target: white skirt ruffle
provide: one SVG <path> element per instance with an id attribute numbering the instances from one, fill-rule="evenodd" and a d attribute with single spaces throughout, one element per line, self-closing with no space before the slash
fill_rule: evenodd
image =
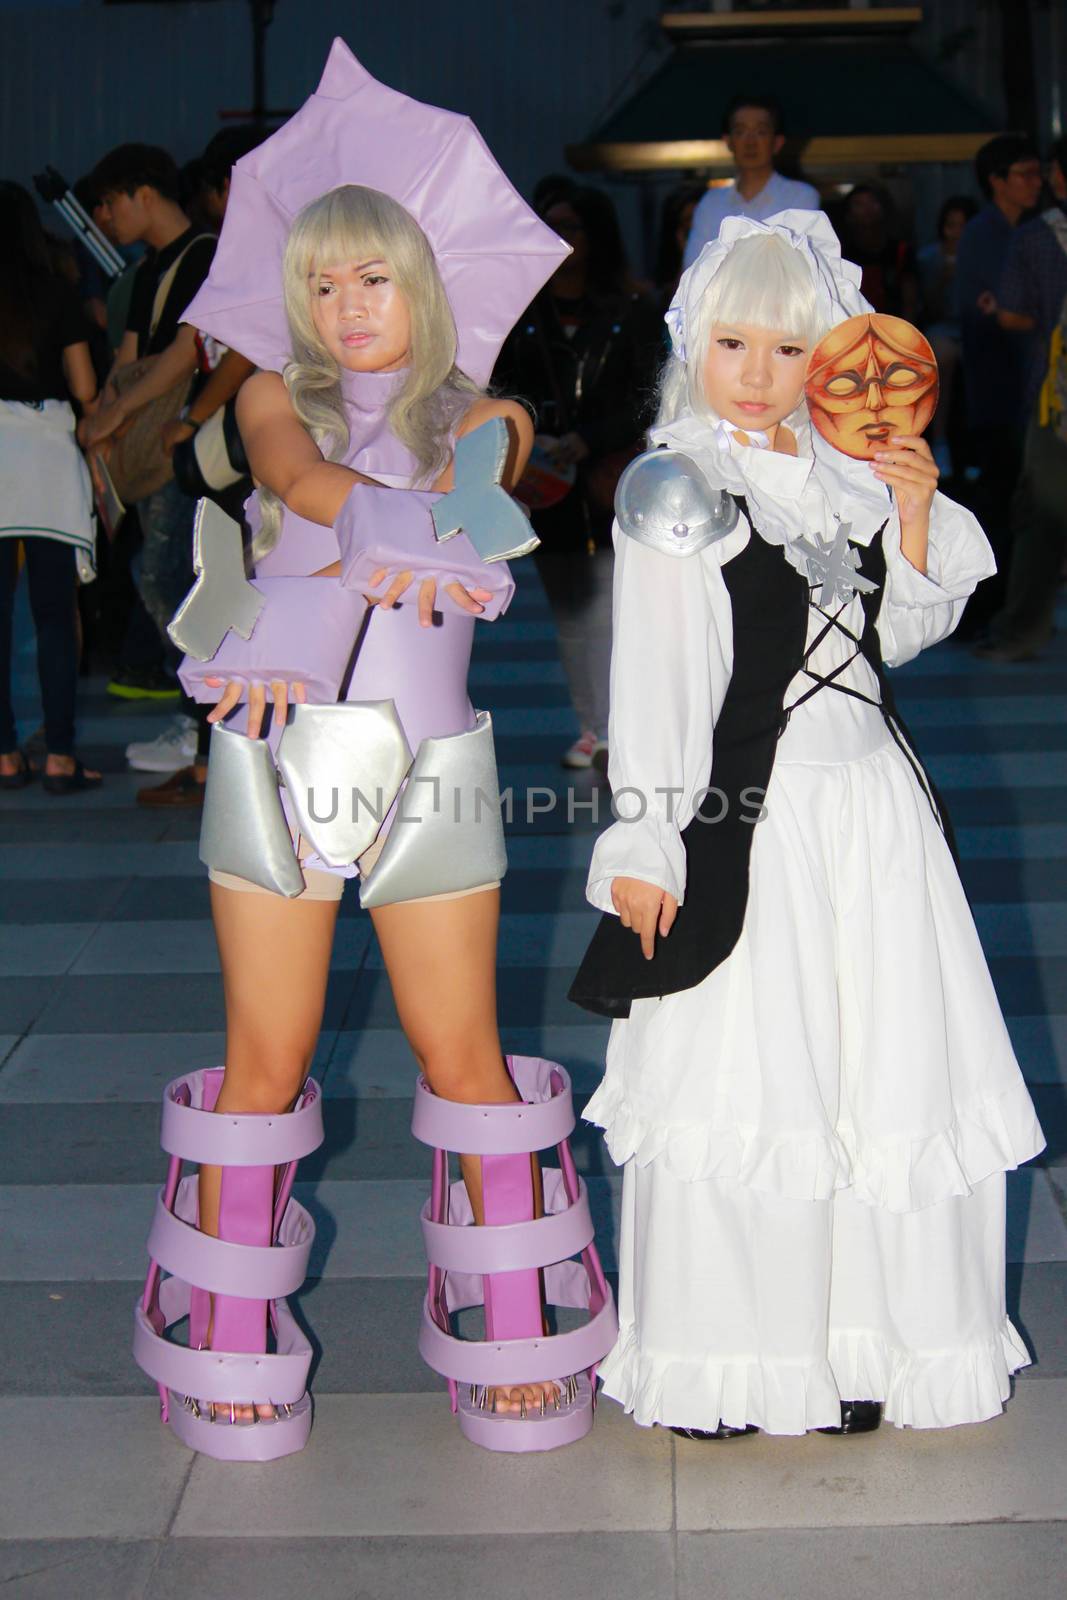
<path id="1" fill-rule="evenodd" d="M 778 762 L 753 842 L 750 893 L 743 933 L 729 959 L 691 991 L 634 1003 L 630 1019 L 613 1024 L 605 1077 L 584 1115 L 604 1128 L 612 1157 L 625 1167 L 620 1262 L 620 1338 L 601 1369 L 606 1390 L 641 1422 L 714 1430 L 721 1423 L 791 1435 L 839 1423 L 841 1400 L 878 1400 L 896 1425 L 931 1428 L 981 1421 L 999 1413 L 1027 1352 L 1006 1314 L 1004 1295 L 1005 1172 L 1038 1153 L 1044 1141 L 1011 1047 L 966 898 L 944 837 L 905 757 L 891 741 L 847 763 Z"/>
<path id="2" fill-rule="evenodd" d="M 993 1175 L 964 1196 L 901 1215 L 862 1204 L 846 1189 L 823 1201 L 799 1202 L 761 1193 L 734 1180 L 678 1181 L 658 1162 L 641 1168 L 631 1161 L 626 1167 L 620 1249 L 620 1337 L 601 1369 L 605 1390 L 639 1422 L 714 1430 L 720 1423 L 789 1435 L 839 1423 L 841 1400 L 881 1400 L 887 1420 L 900 1427 L 938 1428 L 982 1421 L 999 1414 L 1010 1391 L 1010 1376 L 1031 1359 L 1004 1308 L 1004 1176 Z"/>
<path id="3" fill-rule="evenodd" d="M 629 1020 L 613 1024 L 604 1080 L 584 1114 L 602 1127 L 616 1163 L 662 1161 L 678 1179 L 730 1178 L 771 1194 L 817 1201 L 849 1185 L 860 1200 L 896 1212 L 909 1212 L 970 1191 L 990 1175 L 1016 1167 L 1040 1151 L 1044 1142 L 1006 1030 L 967 901 L 946 841 L 904 756 L 891 741 L 864 758 L 835 765 L 779 762 L 769 787 L 766 818 L 755 826 L 746 925 L 730 958 L 693 989 L 663 998 L 635 1001 Z"/>

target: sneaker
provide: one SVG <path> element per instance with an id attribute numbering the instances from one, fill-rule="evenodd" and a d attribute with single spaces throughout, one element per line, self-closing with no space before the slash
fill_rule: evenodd
<path id="1" fill-rule="evenodd" d="M 203 805 L 206 784 L 197 780 L 193 766 L 186 766 L 176 771 L 161 784 L 140 789 L 136 795 L 136 803 L 141 806 L 152 807 L 169 807 L 198 808 Z"/>
<path id="2" fill-rule="evenodd" d="M 194 719 L 184 714 L 178 714 L 155 740 L 130 743 L 126 748 L 126 758 L 131 768 L 138 771 L 167 773 L 189 765 L 194 761 L 197 750 L 197 725 Z"/>
<path id="3" fill-rule="evenodd" d="M 595 766 L 600 770 L 605 769 L 608 747 L 606 741 L 601 739 L 591 730 L 586 730 L 568 749 L 561 758 L 561 765 L 568 770 L 584 770 Z"/>
<path id="4" fill-rule="evenodd" d="M 179 685 L 159 669 L 143 669 L 127 668 L 117 670 L 107 685 L 107 693 L 118 698 L 131 699 L 176 700 L 180 697 Z"/>

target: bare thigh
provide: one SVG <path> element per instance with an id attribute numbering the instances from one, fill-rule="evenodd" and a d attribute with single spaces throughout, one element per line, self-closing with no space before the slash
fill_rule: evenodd
<path id="1" fill-rule="evenodd" d="M 513 1102 L 517 1097 L 503 1062 L 496 1015 L 496 963 L 500 892 L 494 889 L 448 901 L 414 902 L 379 908 L 372 915 L 402 1027 L 418 1062 L 435 1092 L 446 1098 L 467 1103 Z"/>
<path id="2" fill-rule="evenodd" d="M 226 1008 L 226 1077 L 219 1106 L 230 1111 L 282 1111 L 293 1103 L 311 1064 L 321 1025 L 339 902 L 303 900 L 243 893 L 211 884 L 211 904 L 221 964 Z"/>

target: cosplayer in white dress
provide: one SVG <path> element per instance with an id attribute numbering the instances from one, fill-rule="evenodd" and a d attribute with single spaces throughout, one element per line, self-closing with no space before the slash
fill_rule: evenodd
<path id="1" fill-rule="evenodd" d="M 605 1079 L 586 1110 L 624 1170 L 619 1341 L 602 1368 L 605 1389 L 642 1423 L 706 1430 L 752 1426 L 787 1435 L 840 1424 L 842 1401 L 878 1401 L 896 1426 L 945 1427 L 999 1414 L 1013 1373 L 1030 1359 L 1004 1308 L 1005 1174 L 1044 1146 L 1010 1043 L 952 854 L 925 779 L 881 712 L 878 675 L 829 613 L 859 637 L 865 618 L 858 594 L 818 610 L 816 588 L 808 608 L 808 646 L 824 635 L 784 695 L 787 708 L 848 661 L 836 679 L 796 706 L 778 741 L 762 819 L 753 827 L 744 923 L 730 953 L 691 988 L 636 999 L 612 1028 Z M 744 497 L 748 512 L 724 538 L 680 560 L 617 533 L 610 779 L 637 820 L 615 822 L 596 845 L 587 890 L 592 904 L 613 915 L 612 883 L 637 878 L 685 902 L 687 854 L 681 836 L 704 784 L 736 653 L 728 568 L 754 539 L 776 547 L 793 570 L 811 576 L 799 539 L 826 545 L 846 522 L 856 552 L 881 537 L 886 568 L 875 624 L 885 666 L 900 665 L 952 632 L 976 583 L 995 569 L 989 547 L 973 516 L 937 493 L 932 502 L 926 575 L 904 557 L 895 499 L 866 463 L 849 460 L 812 432 L 803 403 L 788 417 L 798 455 L 740 443 L 737 428 L 708 411 L 696 383 L 711 331 L 700 303 L 737 242 L 754 233 L 786 240 L 814 281 L 817 333 L 868 308 L 821 215 L 786 212 L 769 223 L 732 219 L 684 277 L 668 319 L 675 349 L 652 442 L 685 451 L 711 484 Z M 794 328 L 772 305 L 774 285 L 736 290 L 735 322 Z"/>

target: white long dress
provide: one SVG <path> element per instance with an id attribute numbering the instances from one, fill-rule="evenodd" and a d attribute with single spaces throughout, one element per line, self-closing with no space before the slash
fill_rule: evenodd
<path id="1" fill-rule="evenodd" d="M 742 936 L 728 959 L 692 990 L 633 1003 L 630 1019 L 613 1023 L 604 1080 L 587 1109 L 624 1171 L 619 1341 L 602 1368 L 605 1389 L 644 1425 L 746 1426 L 789 1435 L 840 1422 L 840 1400 L 878 1399 L 897 1426 L 942 1427 L 997 1415 L 1028 1353 L 1006 1315 L 1004 1295 L 1004 1174 L 1044 1147 L 950 851 L 925 793 L 876 707 L 826 687 L 797 709 L 779 743 L 763 819 L 754 828 L 748 903 Z M 637 790 L 649 805 L 641 820 L 619 820 L 597 841 L 587 895 L 606 912 L 615 876 L 640 877 L 684 898 L 685 856 L 680 836 L 709 772 L 714 724 L 730 681 L 732 612 L 721 569 L 755 534 L 744 520 L 725 541 L 686 560 L 669 559 L 618 534 L 609 772 L 614 790 Z M 895 514 L 883 534 L 888 571 L 877 625 L 886 666 L 901 664 L 952 631 L 976 582 L 994 569 L 988 545 L 971 515 L 938 495 L 932 513 L 928 576 L 901 555 Z M 835 484 L 814 462 L 731 447 L 755 508 L 785 536 L 824 531 Z M 855 652 L 845 636 L 833 628 L 808 663 L 823 675 Z M 838 680 L 879 700 L 875 673 L 859 656 Z M 840 619 L 859 635 L 863 608 L 853 597 Z M 812 684 L 799 675 L 784 697 L 788 707 Z M 810 608 L 809 644 L 826 619 Z"/>

